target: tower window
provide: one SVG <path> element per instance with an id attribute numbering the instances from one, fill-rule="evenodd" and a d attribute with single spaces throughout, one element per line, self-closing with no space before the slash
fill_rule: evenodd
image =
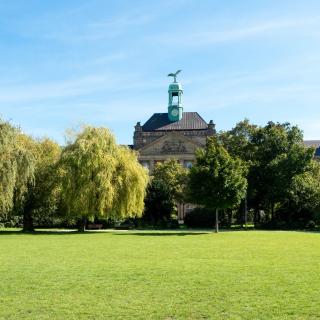
<path id="1" fill-rule="evenodd" d="M 179 99 L 178 95 L 173 95 L 172 98 L 172 104 L 174 105 L 178 105 L 179 101 Z"/>

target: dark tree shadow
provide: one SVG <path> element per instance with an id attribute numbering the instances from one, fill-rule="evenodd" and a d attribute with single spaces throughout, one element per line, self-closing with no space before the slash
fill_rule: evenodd
<path id="1" fill-rule="evenodd" d="M 138 236 L 187 236 L 191 235 L 192 236 L 199 235 L 208 234 L 208 232 L 158 232 L 154 231 L 156 232 L 137 232 L 119 233 L 115 232 L 111 233 L 114 235 L 121 236 L 133 236 L 131 235 Z"/>
<path id="2" fill-rule="evenodd" d="M 203 230 L 183 231 L 175 231 L 167 230 L 169 231 L 145 230 L 121 230 L 116 230 L 111 229 L 107 230 L 96 231 L 92 230 L 87 230 L 84 232 L 79 232 L 76 230 L 37 230 L 33 232 L 25 232 L 17 230 L 0 230 L 0 236 L 11 235 L 32 235 L 36 236 L 47 235 L 63 236 L 84 235 L 101 235 L 108 234 L 118 236 L 149 236 L 156 237 L 179 236 L 194 236 L 214 233 L 213 230 L 209 230 L 207 229 Z M 320 230 L 267 230 L 259 229 L 254 231 L 275 232 L 280 232 L 284 231 L 288 232 L 305 233 L 316 234 L 320 234 Z M 223 229 L 220 233 L 239 232 L 249 232 L 254 230 L 233 230 Z"/>
<path id="3" fill-rule="evenodd" d="M 44 230 L 46 231 L 37 230 L 32 232 L 16 231 L 4 230 L 0 230 L 0 238 L 2 234 L 3 235 L 72 235 L 79 234 L 77 235 L 84 234 L 90 234 L 90 232 L 80 232 L 72 230 L 70 231 L 52 231 Z"/>
<path id="4" fill-rule="evenodd" d="M 95 235 L 100 234 L 98 235 L 108 234 L 124 236 L 177 236 L 198 235 L 207 234 L 211 232 L 207 230 L 205 231 L 183 231 L 179 232 L 169 231 L 146 231 L 120 230 L 100 230 L 102 231 L 87 230 L 84 232 L 79 232 L 76 230 L 51 230 L 53 231 L 47 230 L 38 230 L 31 232 L 25 232 L 17 230 L 0 230 L 0 237 L 6 235 L 33 235 L 37 236 L 42 235 L 57 235 L 61 236 L 80 235 Z"/>

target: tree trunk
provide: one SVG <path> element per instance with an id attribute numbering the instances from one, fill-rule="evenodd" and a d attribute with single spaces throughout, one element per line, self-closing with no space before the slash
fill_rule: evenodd
<path id="1" fill-rule="evenodd" d="M 256 208 L 254 210 L 254 225 L 256 228 L 257 224 L 258 223 L 260 222 L 260 217 L 259 210 L 260 209 Z"/>
<path id="2" fill-rule="evenodd" d="M 215 233 L 218 233 L 219 231 L 219 221 L 218 212 L 218 208 L 216 208 L 215 215 Z"/>
<path id="3" fill-rule="evenodd" d="M 274 202 L 272 202 L 271 205 L 271 221 L 274 221 Z"/>
<path id="4" fill-rule="evenodd" d="M 32 232 L 34 231 L 33 220 L 31 213 L 29 211 L 25 211 L 23 214 L 23 231 L 26 232 Z"/>
<path id="5" fill-rule="evenodd" d="M 233 213 L 232 209 L 228 209 L 226 210 L 227 214 L 227 218 L 228 228 L 231 228 L 232 224 L 232 217 Z"/>
<path id="6" fill-rule="evenodd" d="M 246 230 L 247 228 L 247 219 L 248 215 L 247 204 L 247 197 L 246 195 L 244 202 L 244 224 Z"/>
<path id="7" fill-rule="evenodd" d="M 86 223 L 86 217 L 83 217 L 79 220 L 78 225 L 78 230 L 79 232 L 83 232 L 85 231 Z"/>

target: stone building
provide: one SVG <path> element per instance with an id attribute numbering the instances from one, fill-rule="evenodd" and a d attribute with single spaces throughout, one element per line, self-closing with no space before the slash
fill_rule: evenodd
<path id="1" fill-rule="evenodd" d="M 196 150 L 205 146 L 207 137 L 216 134 L 215 125 L 211 119 L 208 124 L 197 112 L 183 112 L 182 96 L 183 92 L 181 84 L 176 81 L 176 76 L 174 76 L 174 82 L 169 85 L 168 94 L 168 112 L 164 113 L 154 113 L 142 126 L 140 122 L 135 125 L 133 149 L 138 152 L 140 163 L 152 172 L 157 163 L 160 163 L 170 159 L 176 159 L 185 167 L 191 167 L 195 159 L 195 154 Z M 178 219 L 182 221 L 186 213 L 194 208 L 194 205 L 181 203 L 177 205 L 178 211 Z"/>
<path id="2" fill-rule="evenodd" d="M 211 119 L 208 124 L 197 112 L 183 112 L 182 96 L 183 92 L 181 84 L 175 81 L 169 85 L 168 94 L 168 112 L 164 113 L 154 113 L 142 126 L 139 121 L 135 127 L 133 142 L 133 148 L 139 153 L 139 160 L 143 166 L 147 167 L 151 172 L 157 163 L 170 159 L 177 159 L 184 167 L 190 167 L 195 159 L 195 152 L 198 148 L 202 148 L 205 144 L 206 138 L 215 134 L 215 125 Z"/>
<path id="3" fill-rule="evenodd" d="M 315 154 L 314 156 L 316 160 L 320 161 L 320 140 L 306 140 L 305 139 L 304 144 L 309 147 L 313 147 L 317 150 L 315 150 Z"/>

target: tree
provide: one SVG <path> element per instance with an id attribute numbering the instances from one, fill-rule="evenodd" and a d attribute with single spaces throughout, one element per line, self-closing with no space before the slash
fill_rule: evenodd
<path id="1" fill-rule="evenodd" d="M 184 201 L 185 193 L 184 191 L 188 174 L 188 170 L 181 165 L 176 159 L 171 159 L 161 163 L 157 164 L 152 173 L 151 180 L 147 189 L 147 195 L 145 201 L 145 206 L 144 219 L 155 225 L 159 224 L 160 222 L 164 223 L 169 221 L 172 214 L 175 210 L 176 205 Z"/>
<path id="2" fill-rule="evenodd" d="M 253 140 L 255 135 L 259 129 L 259 127 L 250 123 L 248 119 L 246 119 L 236 124 L 236 126 L 229 131 L 221 132 L 217 135 L 218 141 L 220 141 L 224 147 L 232 157 L 237 157 L 245 161 L 247 165 L 255 162 L 256 158 L 255 156 L 256 150 Z"/>
<path id="3" fill-rule="evenodd" d="M 167 187 L 172 197 L 175 202 L 183 202 L 185 193 L 184 190 L 187 182 L 188 170 L 181 165 L 178 161 L 174 159 L 169 160 L 164 162 L 157 165 L 152 173 L 153 179 L 158 181 L 162 181 Z"/>
<path id="4" fill-rule="evenodd" d="M 220 132 L 217 136 L 218 139 L 226 149 L 232 157 L 236 157 L 240 159 L 245 162 L 248 172 L 247 176 L 248 184 L 247 193 L 244 200 L 236 211 L 236 216 L 238 221 L 242 226 L 247 224 L 248 214 L 248 198 L 250 199 L 253 193 L 252 186 L 251 182 L 249 178 L 250 169 L 256 164 L 256 147 L 253 142 L 254 137 L 259 129 L 259 127 L 250 123 L 248 119 L 246 119 L 238 123 L 237 123 L 235 127 L 228 131 Z"/>
<path id="5" fill-rule="evenodd" d="M 17 160 L 16 143 L 16 139 L 18 132 L 17 128 L 15 128 L 8 123 L 0 120 L 0 213 L 3 217 L 12 207 L 13 203 L 13 199 L 14 189 L 16 184 L 17 174 Z"/>
<path id="6" fill-rule="evenodd" d="M 302 132 L 298 128 L 287 123 L 282 124 L 270 122 L 264 127 L 259 129 L 255 134 L 253 138 L 253 142 L 256 149 L 255 156 L 256 160 L 249 173 L 249 184 L 251 181 L 252 191 L 252 198 L 257 208 L 261 208 L 270 213 L 271 220 L 275 220 L 275 209 L 280 207 L 285 202 L 294 177 L 307 171 L 310 167 L 315 149 L 305 147 L 303 143 L 303 137 Z"/>
<path id="7" fill-rule="evenodd" d="M 246 171 L 246 167 L 240 159 L 233 159 L 222 145 L 217 141 L 215 137 L 210 137 L 207 141 L 205 148 L 201 149 L 197 152 L 195 165 L 191 168 L 189 178 L 189 197 L 193 202 L 212 209 L 216 209 L 216 218 L 215 229 L 218 233 L 218 209 L 224 209 L 231 208 L 239 204 L 245 195 L 247 186 L 247 181 L 245 177 Z"/>
<path id="8" fill-rule="evenodd" d="M 172 194 L 164 181 L 156 179 L 152 179 L 149 184 L 147 190 L 145 201 L 145 210 L 143 215 L 143 219 L 149 223 L 156 226 L 163 222 L 164 223 L 169 221 L 172 213 L 174 209 L 174 203 L 173 199 Z"/>
<path id="9" fill-rule="evenodd" d="M 56 212 L 60 195 L 60 189 L 58 175 L 57 164 L 59 160 L 61 152 L 60 146 L 52 140 L 46 138 L 41 140 L 29 140 L 27 144 L 32 152 L 35 160 L 34 178 L 32 183 L 28 184 L 22 201 L 19 202 L 20 210 L 23 216 L 23 231 L 33 231 L 33 222 L 35 217 L 39 219 L 47 219 L 57 213 Z"/>
<path id="10" fill-rule="evenodd" d="M 307 223 L 311 220 L 315 221 L 319 223 L 320 221 L 319 211 L 320 207 L 320 162 L 313 161 L 310 169 L 302 174 L 297 175 L 294 177 L 289 190 L 288 191 L 287 199 L 280 210 L 280 220 L 285 222 L 289 226 L 305 227 Z"/>
<path id="11" fill-rule="evenodd" d="M 145 169 L 138 163 L 136 154 L 127 148 L 116 145 L 115 139 L 108 129 L 102 128 L 96 128 L 87 126 L 74 137 L 64 149 L 62 153 L 60 164 L 62 175 L 62 198 L 68 214 L 81 219 L 80 230 L 84 230 L 85 224 L 85 220 L 89 217 L 100 216 L 110 218 L 121 218 L 128 217 L 139 216 L 143 213 L 145 191 L 148 181 L 148 175 Z"/>
<path id="12" fill-rule="evenodd" d="M 32 139 L 22 133 L 18 128 L 14 127 L 7 122 L 0 121 L 0 214 L 3 216 L 11 212 L 13 208 L 21 208 L 24 202 L 26 193 L 29 185 L 31 185 L 34 181 L 35 159 L 33 152 L 32 153 L 33 148 Z"/>
<path id="13" fill-rule="evenodd" d="M 263 210 L 268 213 L 272 220 L 275 219 L 276 212 L 287 200 L 288 191 L 295 176 L 307 171 L 311 164 L 314 152 L 312 148 L 305 147 L 303 143 L 303 136 L 301 130 L 295 126 L 291 126 L 288 122 L 283 124 L 270 122 L 264 127 L 259 127 L 251 124 L 246 120 L 237 124 L 235 128 L 229 131 L 220 134 L 219 139 L 233 157 L 239 157 L 246 162 L 248 169 L 248 176 L 247 174 L 248 186 L 247 197 L 249 206 L 255 209 L 255 221 L 258 222 L 258 214 L 259 210 Z"/>

